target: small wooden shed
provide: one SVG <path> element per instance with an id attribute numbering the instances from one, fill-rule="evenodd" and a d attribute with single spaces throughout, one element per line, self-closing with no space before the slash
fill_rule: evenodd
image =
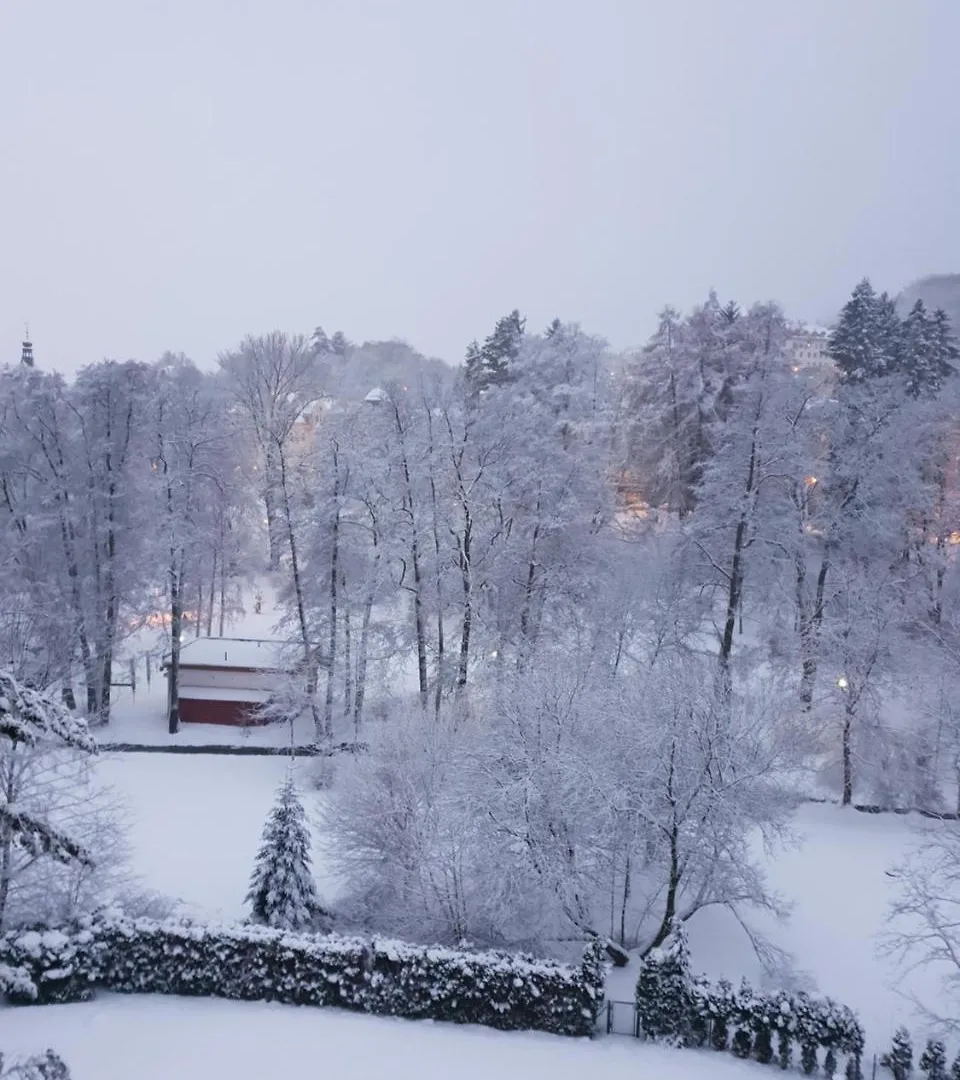
<path id="1" fill-rule="evenodd" d="M 178 704 L 180 721 L 187 723 L 245 725 L 258 722 L 257 710 L 277 687 L 286 669 L 282 654 L 284 643 L 274 640 L 201 637 L 182 644 L 180 652 Z M 168 659 L 164 664 L 168 681 L 167 706 L 170 702 L 169 665 Z"/>

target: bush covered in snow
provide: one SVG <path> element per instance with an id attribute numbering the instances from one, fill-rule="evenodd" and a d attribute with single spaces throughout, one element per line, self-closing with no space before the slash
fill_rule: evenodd
<path id="1" fill-rule="evenodd" d="M 50 1004 L 87 1000 L 92 996 L 99 977 L 104 949 L 100 936 L 87 921 L 62 930 L 9 931 L 0 938 L 0 987 L 9 1002 L 19 1004 Z"/>
<path id="2" fill-rule="evenodd" d="M 603 967 L 597 946 L 590 946 L 580 967 L 530 957 L 496 953 L 477 953 L 377 939 L 373 941 L 336 936 L 306 936 L 260 926 L 210 926 L 185 923 L 107 918 L 68 930 L 13 934 L 0 938 L 0 963 L 19 975 L 8 980 L 7 998 L 16 1003 L 80 1000 L 89 996 L 96 985 L 115 992 L 197 995 L 315 1005 L 333 1005 L 371 1013 L 479 1024 L 506 1030 L 538 1030 L 567 1035 L 590 1035 L 603 998 Z"/>
<path id="3" fill-rule="evenodd" d="M 70 1073 L 68 1068 L 61 1058 L 53 1051 L 48 1049 L 44 1053 L 35 1055 L 26 1060 L 12 1063 L 8 1068 L 2 1054 L 0 1054 L 0 1080 L 70 1080 Z"/>
<path id="4" fill-rule="evenodd" d="M 833 1067 L 837 1051 L 846 1054 L 857 1074 L 865 1036 L 853 1011 L 828 999 L 818 999 L 801 992 L 793 994 L 756 992 L 745 981 L 737 991 L 725 980 L 715 984 L 691 974 L 683 927 L 678 925 L 661 948 L 652 949 L 641 962 L 636 989 L 636 1005 L 642 1031 L 649 1037 L 686 1045 L 709 1045 L 718 1050 L 729 1050 L 741 1057 L 753 1056 L 762 1063 L 774 1061 L 784 1069 L 792 1065 L 794 1045 L 801 1049 L 801 1066 L 808 1074 L 816 1070 L 818 1050 L 833 1050 Z"/>

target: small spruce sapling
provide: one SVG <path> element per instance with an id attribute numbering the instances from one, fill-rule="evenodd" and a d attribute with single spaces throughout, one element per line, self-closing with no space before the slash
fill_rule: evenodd
<path id="1" fill-rule="evenodd" d="M 924 1073 L 928 1080 L 947 1080 L 946 1050 L 942 1041 L 929 1039 L 919 1059 L 919 1068 Z"/>
<path id="2" fill-rule="evenodd" d="M 802 1070 L 805 1075 L 810 1075 L 817 1069 L 817 1048 L 815 1044 L 807 1043 L 801 1044 L 801 1066 Z"/>
<path id="3" fill-rule="evenodd" d="M 754 1056 L 757 1062 L 763 1064 L 769 1064 L 773 1059 L 774 1055 L 771 1028 L 766 1024 L 760 1024 L 757 1029 L 754 1045 Z"/>
<path id="4" fill-rule="evenodd" d="M 329 916 L 320 903 L 311 869 L 310 840 L 304 809 L 297 795 L 292 778 L 288 777 L 279 790 L 276 801 L 264 826 L 261 845 L 252 875 L 246 902 L 250 904 L 252 921 L 276 928 L 297 931 L 315 930 L 328 924 Z"/>
<path id="5" fill-rule="evenodd" d="M 837 1069 L 837 1058 L 836 1053 L 833 1047 L 829 1047 L 826 1052 L 823 1065 L 823 1070 L 826 1077 L 830 1080 L 835 1076 Z"/>
<path id="6" fill-rule="evenodd" d="M 739 1028 L 734 1035 L 732 1046 L 732 1053 L 739 1058 L 743 1059 L 750 1058 L 752 1049 L 750 1032 L 744 1028 Z"/>
<path id="7" fill-rule="evenodd" d="M 951 1067 L 949 1075 L 949 1080 L 960 1080 L 960 1054 L 959 1052 Z"/>
<path id="8" fill-rule="evenodd" d="M 847 1056 L 844 1074 L 845 1080 L 863 1080 L 863 1075 L 861 1065 L 860 1056 L 853 1054 Z"/>
<path id="9" fill-rule="evenodd" d="M 717 993 L 714 1000 L 716 1005 L 711 1014 L 712 1023 L 710 1037 L 710 1046 L 717 1051 L 724 1051 L 728 1050 L 729 1032 L 728 1022 L 729 1008 L 733 993 L 731 984 L 726 979 L 721 979 L 717 985 Z"/>
<path id="10" fill-rule="evenodd" d="M 880 1064 L 892 1073 L 895 1080 L 908 1080 L 912 1072 L 913 1066 L 913 1050 L 910 1035 L 907 1029 L 901 1025 L 894 1034 L 890 1051 L 882 1056 Z"/>
<path id="11" fill-rule="evenodd" d="M 785 1027 L 778 1030 L 778 1057 L 780 1068 L 785 1071 L 791 1067 L 792 1061 L 792 1041 L 790 1033 Z"/>

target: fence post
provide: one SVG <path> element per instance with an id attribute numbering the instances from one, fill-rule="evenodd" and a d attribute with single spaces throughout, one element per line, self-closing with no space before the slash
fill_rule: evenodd
<path id="1" fill-rule="evenodd" d="M 606 1011 L 606 1032 L 609 1036 L 612 1030 L 612 1013 L 613 1003 L 608 1000 Z"/>
<path id="2" fill-rule="evenodd" d="M 872 1080 L 876 1080 L 878 1063 L 877 1055 L 874 1053 L 872 1061 Z"/>
<path id="3" fill-rule="evenodd" d="M 639 1039 L 641 1038 L 641 1028 L 639 1011 L 634 1003 L 633 1013 L 634 1019 L 634 1036 Z"/>

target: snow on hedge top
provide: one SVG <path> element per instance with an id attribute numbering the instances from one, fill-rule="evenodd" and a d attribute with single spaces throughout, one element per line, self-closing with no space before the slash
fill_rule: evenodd
<path id="1" fill-rule="evenodd" d="M 0 734 L 14 741 L 32 745 L 49 740 L 58 741 L 69 746 L 89 752 L 96 752 L 96 743 L 89 733 L 85 720 L 72 714 L 58 702 L 48 695 L 25 686 L 8 671 L 0 671 Z"/>
<path id="2" fill-rule="evenodd" d="M 193 666 L 266 671 L 282 671 L 290 665 L 285 658 L 286 643 L 278 640 L 271 640 L 201 637 L 182 645 L 180 652 L 180 667 Z"/>

